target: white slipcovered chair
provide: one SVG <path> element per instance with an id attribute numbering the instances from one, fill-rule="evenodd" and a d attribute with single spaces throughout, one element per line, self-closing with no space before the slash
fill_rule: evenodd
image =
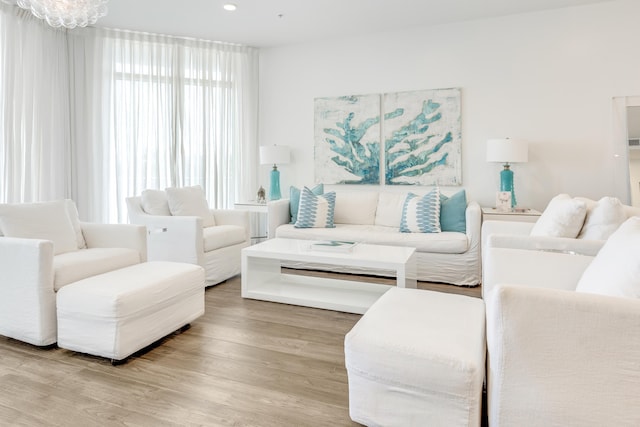
<path id="1" fill-rule="evenodd" d="M 12 338 L 39 346 L 53 345 L 57 340 L 56 292 L 64 286 L 86 278 L 146 261 L 146 239 L 144 227 L 126 224 L 96 224 L 80 222 L 74 202 L 69 199 L 51 202 L 16 204 L 0 204 L 0 314 L 0 334 Z"/>
<path id="2" fill-rule="evenodd" d="M 240 273 L 241 250 L 250 245 L 250 225 L 248 213 L 244 211 L 223 209 L 209 209 L 201 187 L 168 188 L 164 191 L 158 190 L 144 190 L 141 196 L 126 198 L 130 223 L 147 226 L 148 257 L 149 261 L 170 261 L 196 264 L 205 268 L 205 278 L 207 286 L 215 285 Z"/>
<path id="3" fill-rule="evenodd" d="M 564 251 L 559 245 L 555 250 L 516 247 L 506 238 L 489 236 L 485 246 L 483 292 L 486 306 L 488 419 L 491 426 L 575 426 L 640 425 L 640 406 L 636 403 L 640 392 L 640 323 L 640 218 L 632 217 L 625 221 L 606 241 L 584 245 L 585 254 L 576 246 Z"/>

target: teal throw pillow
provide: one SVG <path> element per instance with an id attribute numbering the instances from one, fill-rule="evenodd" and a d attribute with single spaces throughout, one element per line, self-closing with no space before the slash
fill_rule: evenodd
<path id="1" fill-rule="evenodd" d="M 301 190 L 296 187 L 292 186 L 290 188 L 290 209 L 291 223 L 295 224 L 297 220 L 298 211 L 299 207 Z M 324 193 L 324 185 L 321 183 L 312 188 L 311 191 L 316 195 L 320 195 Z"/>
<path id="2" fill-rule="evenodd" d="M 467 203 L 465 190 L 462 190 L 449 197 L 440 194 L 441 205 L 440 210 L 440 219 L 441 231 L 449 231 L 466 233 L 466 211 Z"/>
<path id="3" fill-rule="evenodd" d="M 309 188 L 305 187 L 301 190 L 297 222 L 293 225 L 297 228 L 334 228 L 334 217 L 336 193 L 332 192 L 320 195 L 315 195 Z"/>
<path id="4" fill-rule="evenodd" d="M 424 196 L 420 197 L 412 193 L 408 194 L 404 202 L 400 227 L 400 232 L 411 233 L 438 233 L 441 231 L 440 226 L 440 193 L 438 187 Z"/>

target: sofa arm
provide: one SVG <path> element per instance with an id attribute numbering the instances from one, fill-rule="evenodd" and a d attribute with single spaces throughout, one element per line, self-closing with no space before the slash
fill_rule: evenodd
<path id="1" fill-rule="evenodd" d="M 289 199 L 280 199 L 282 200 L 270 201 L 267 203 L 268 215 L 268 236 L 273 239 L 276 236 L 275 231 L 281 225 L 290 223 L 291 219 Z"/>
<path id="2" fill-rule="evenodd" d="M 128 248 L 137 250 L 140 254 L 141 263 L 147 260 L 147 244 L 146 231 L 145 226 L 128 224 L 105 224 L 81 222 L 82 232 L 88 248 Z"/>
<path id="3" fill-rule="evenodd" d="M 605 240 L 589 240 L 570 238 L 535 236 L 507 235 L 503 234 L 494 234 L 487 237 L 486 248 L 506 248 L 521 249 L 537 251 L 544 251 L 593 256 L 597 254 L 604 244 Z"/>
<path id="4" fill-rule="evenodd" d="M 489 426 L 567 426 L 640 425 L 640 407 L 637 402 L 640 391 L 640 300 L 547 289 L 500 286 L 486 302 L 488 366 L 487 377 Z"/>
<path id="5" fill-rule="evenodd" d="M 483 260 L 484 263 L 484 254 L 487 249 L 487 244 L 489 237 L 495 234 L 526 236 L 528 237 L 535 223 L 490 220 L 482 222 L 481 237 L 481 248 Z"/>
<path id="6" fill-rule="evenodd" d="M 251 235 L 250 216 L 248 211 L 227 209 L 213 209 L 212 211 L 214 215 L 216 225 L 234 225 L 242 227 L 245 229 L 246 241 L 250 243 Z"/>
<path id="7" fill-rule="evenodd" d="M 584 271 L 594 257 L 576 254 L 495 247 L 489 246 L 483 254 L 483 274 L 482 293 L 484 298 L 489 298 L 494 289 L 500 284 L 507 284 L 531 287 L 570 290 L 574 290 Z"/>
<path id="8" fill-rule="evenodd" d="M 53 284 L 53 243 L 47 240 L 0 237 L 0 269 L 2 276 L 0 283 L 0 334 L 40 346 L 50 345 L 56 342 L 57 334 L 55 295 Z"/>
<path id="9" fill-rule="evenodd" d="M 202 218 L 194 216 L 165 216 L 142 214 L 136 217 L 136 222 L 147 227 L 148 259 L 152 261 L 169 261 L 182 262 L 203 265 L 204 261 L 204 252 Z"/>
<path id="10" fill-rule="evenodd" d="M 478 246 L 480 243 L 481 235 L 482 213 L 480 206 L 477 202 L 469 202 L 465 213 L 466 223 L 466 233 L 470 241 L 476 243 Z"/>

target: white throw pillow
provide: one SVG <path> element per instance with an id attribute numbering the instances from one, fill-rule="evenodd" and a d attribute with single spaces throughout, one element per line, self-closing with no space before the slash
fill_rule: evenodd
<path id="1" fill-rule="evenodd" d="M 586 203 L 581 200 L 572 198 L 566 194 L 560 194 L 552 199 L 532 229 L 530 235 L 535 236 L 561 237 L 576 238 L 583 226 L 586 214 Z"/>
<path id="2" fill-rule="evenodd" d="M 74 230 L 76 236 L 77 246 L 78 249 L 86 249 L 86 242 L 83 235 L 78 213 L 76 205 L 74 201 L 70 199 L 65 199 L 65 202 L 68 215 Z"/>
<path id="3" fill-rule="evenodd" d="M 147 189 L 142 192 L 141 197 L 141 202 L 142 208 L 146 213 L 151 215 L 170 216 L 171 212 L 169 208 L 166 191 Z"/>
<path id="4" fill-rule="evenodd" d="M 171 215 L 178 216 L 197 216 L 202 218 L 203 227 L 215 226 L 215 220 L 213 215 L 208 206 L 202 187 L 198 186 L 177 188 L 171 187 L 166 189 L 167 199 L 169 208 Z"/>
<path id="5" fill-rule="evenodd" d="M 298 228 L 334 228 L 334 216 L 336 201 L 336 192 L 331 192 L 320 195 L 315 195 L 309 188 L 304 187 L 301 191 L 297 220 L 293 227 Z"/>
<path id="6" fill-rule="evenodd" d="M 336 192 L 336 198 L 334 218 L 334 223 L 341 224 L 373 225 L 374 223 L 378 201 L 378 192 L 365 191 L 363 192 Z"/>
<path id="7" fill-rule="evenodd" d="M 640 292 L 640 235 L 640 217 L 631 217 L 620 226 L 608 239 L 584 272 L 575 291 L 622 297 L 640 298 Z"/>
<path id="8" fill-rule="evenodd" d="M 0 226 L 5 237 L 27 238 L 49 240 L 53 242 L 55 255 L 78 250 L 78 244 L 76 234 L 67 210 L 67 203 L 64 199 L 59 201 L 17 204 L 0 204 Z"/>
<path id="9" fill-rule="evenodd" d="M 375 225 L 400 228 L 403 208 L 406 197 L 406 193 L 401 193 L 381 192 L 379 195 L 378 202 L 376 210 Z"/>
<path id="10" fill-rule="evenodd" d="M 578 238 L 592 240 L 606 240 L 627 218 L 622 204 L 619 199 L 612 197 L 603 197 L 598 202 L 587 207 L 587 212 L 584 224 Z"/>
<path id="11" fill-rule="evenodd" d="M 440 220 L 440 206 L 441 206 L 439 189 L 435 188 L 427 194 L 421 197 L 411 193 L 407 194 L 403 208 L 400 227 L 400 231 L 404 233 L 441 233 Z"/>

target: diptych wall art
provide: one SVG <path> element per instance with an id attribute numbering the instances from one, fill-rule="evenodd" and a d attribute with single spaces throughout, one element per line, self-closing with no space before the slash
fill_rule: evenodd
<path id="1" fill-rule="evenodd" d="M 425 185 L 461 185 L 461 122 L 460 89 L 455 88 L 393 93 L 382 95 L 362 95 L 315 99 L 315 165 L 316 181 L 328 184 L 379 184 L 383 182 L 388 185 L 404 184 Z"/>

